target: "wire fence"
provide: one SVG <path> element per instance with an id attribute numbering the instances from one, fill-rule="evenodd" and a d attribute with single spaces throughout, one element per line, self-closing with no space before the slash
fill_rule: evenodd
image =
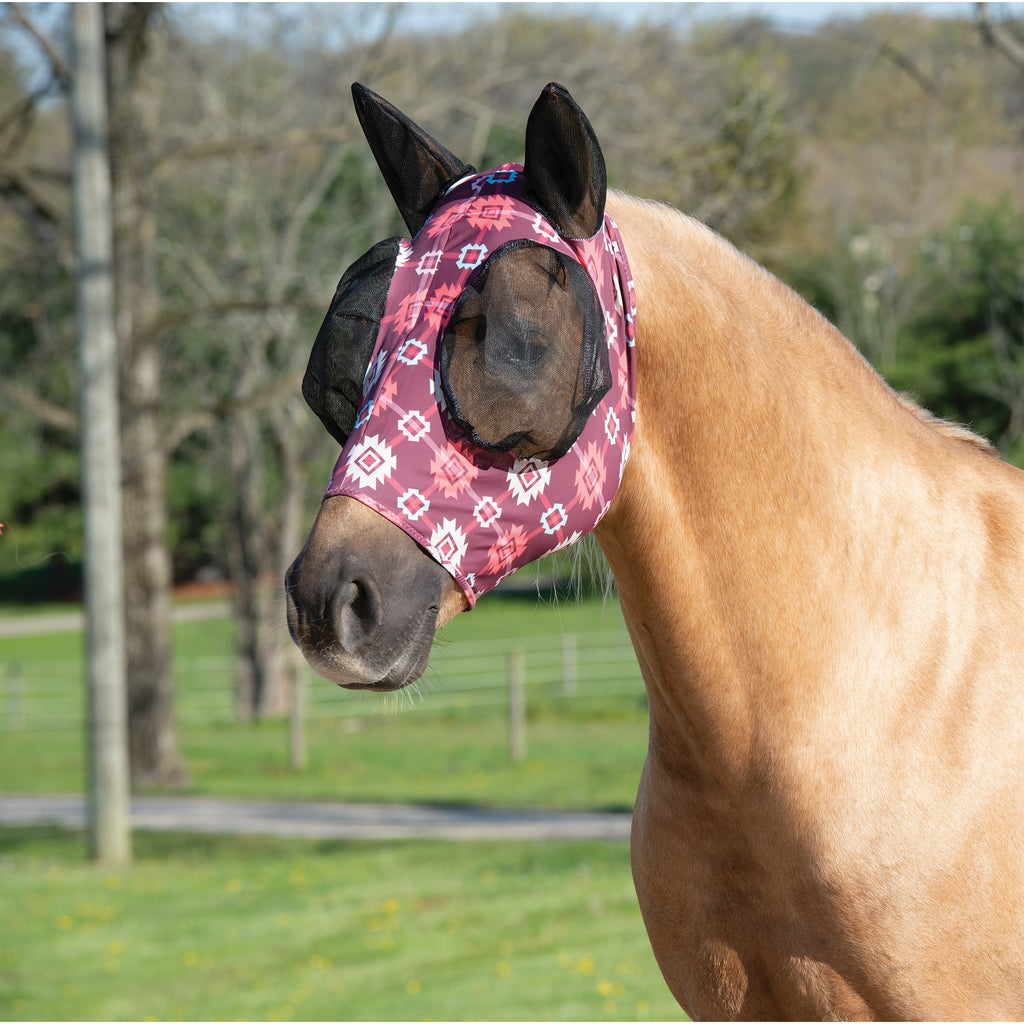
<path id="1" fill-rule="evenodd" d="M 646 698 L 634 652 L 623 629 L 588 632 L 532 636 L 520 642 L 468 641 L 436 643 L 427 671 L 408 696 L 396 696 L 383 705 L 379 697 L 342 691 L 309 671 L 304 680 L 303 718 L 307 720 L 369 715 L 413 701 L 421 712 L 501 711 L 516 703 L 519 688 L 525 708 L 580 711 L 600 704 L 611 707 L 618 703 L 634 707 Z M 83 729 L 87 712 L 81 660 L 66 657 L 26 662 L 0 659 L 0 737 L 6 732 L 30 730 L 42 734 Z M 181 727 L 235 721 L 235 665 L 232 655 L 192 656 L 185 652 L 176 655 L 177 717 Z"/>

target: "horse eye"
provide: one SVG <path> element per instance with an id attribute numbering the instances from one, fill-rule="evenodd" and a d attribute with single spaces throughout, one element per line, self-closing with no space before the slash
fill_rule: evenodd
<path id="1" fill-rule="evenodd" d="M 503 358 L 507 364 L 520 370 L 531 370 L 539 366 L 546 357 L 549 345 L 549 339 L 545 333 L 537 329 L 527 329 L 508 346 Z"/>
<path id="2" fill-rule="evenodd" d="M 539 355 L 547 350 L 549 344 L 549 340 L 546 334 L 539 330 L 528 330 L 524 339 L 526 351 L 533 357 Z"/>

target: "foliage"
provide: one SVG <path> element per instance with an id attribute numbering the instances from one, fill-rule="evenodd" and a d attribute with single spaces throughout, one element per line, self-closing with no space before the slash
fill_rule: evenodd
<path id="1" fill-rule="evenodd" d="M 893 233 L 865 228 L 855 232 L 834 250 L 793 265 L 790 275 L 795 286 L 858 345 L 895 388 L 908 392 L 937 415 L 968 425 L 997 445 L 1006 457 L 1024 465 L 1024 213 L 1006 196 L 993 202 L 968 200 L 948 226 L 908 237 L 894 237 Z"/>
<path id="2" fill-rule="evenodd" d="M 22 602 L 49 600 L 74 600 L 80 595 L 82 517 L 79 503 L 77 450 L 66 435 L 25 422 L 25 417 L 11 415 L 9 422 L 21 442 L 3 444 L 4 432 L 0 430 L 0 507 L 5 525 L 0 552 L 0 600 Z"/>
<path id="3" fill-rule="evenodd" d="M 535 69 L 553 67 L 594 114 L 613 168 L 633 166 L 638 186 L 644 164 L 616 154 L 616 123 L 628 125 L 636 97 L 610 93 L 600 70 L 620 30 L 601 18 L 582 29 L 574 20 L 511 13 L 500 31 L 470 24 L 452 52 L 474 54 L 485 44 L 492 57 L 482 77 L 476 59 L 456 60 L 402 32 L 354 45 L 334 26 L 335 49 L 298 30 L 284 10 L 237 20 L 244 33 L 227 38 L 223 26 L 203 38 L 169 12 L 153 39 L 150 76 L 153 92 L 162 137 L 153 141 L 157 229 L 164 436 L 172 459 L 168 502 L 176 571 L 183 577 L 212 562 L 224 573 L 280 571 L 270 555 L 280 543 L 281 504 L 290 495 L 284 469 L 303 458 L 304 508 L 313 509 L 331 448 L 310 416 L 292 416 L 286 429 L 273 414 L 297 399 L 298 380 L 322 310 L 342 269 L 375 239 L 401 229 L 339 84 L 360 74 L 443 136 L 446 143 L 479 165 L 521 157 L 523 116 L 538 92 Z M 691 116 L 701 135 L 688 141 L 691 190 L 709 198 L 735 235 L 770 230 L 753 226 L 778 200 L 774 179 L 792 159 L 792 142 L 770 153 L 758 128 L 767 116 L 774 135 L 785 131 L 775 87 L 763 87 L 759 62 L 736 53 L 729 60 L 726 97 L 709 88 Z M 0 347 L 0 373 L 19 371 L 24 386 L 74 415 L 74 362 L 45 352 L 37 323 L 19 314 L 9 327 L 13 341 Z M 52 538 L 45 531 L 46 491 L 27 482 L 12 461 L 6 487 L 27 497 L 6 517 L 34 549 L 57 545 L 76 558 L 74 537 Z M 47 317 L 70 311 L 70 280 L 41 281 L 38 268 L 52 266 L 45 239 L 36 237 L 18 263 L 31 280 L 11 281 L 13 311 L 27 294 L 39 294 Z M 14 449 L 16 436 L 31 434 L 40 458 L 61 474 L 71 503 L 77 490 L 75 461 L 50 458 L 51 443 L 27 409 L 0 425 L 0 453 Z M 674 138 L 650 130 L 643 141 L 655 166 L 671 167 Z M 682 52 L 664 68 L 663 98 L 685 91 L 687 63 Z M 232 532 L 239 528 L 260 539 L 248 548 L 263 553 L 264 564 L 241 566 Z M 426 76 L 446 83 L 432 103 L 424 106 L 420 83 Z M 276 19 L 289 44 L 281 47 L 266 43 L 266 18 Z M 641 55 L 657 35 L 641 27 L 627 53 Z M 51 393 L 46 376 L 55 364 L 65 377 L 61 394 Z M 724 101 L 731 113 L 721 130 L 710 108 Z M 16 356 L 14 343 L 35 353 L 39 367 Z M 757 212 L 746 216 L 743 196 L 753 197 Z M 704 61 L 701 74 L 708 83 L 711 63 Z M 664 197 L 686 201 L 678 190 Z M 294 444 L 282 446 L 285 428 Z"/>
<path id="4" fill-rule="evenodd" d="M 938 340 L 946 315 L 938 265 L 923 250 L 960 230 L 965 199 L 1006 193 L 1021 207 L 1019 72 L 1009 61 L 991 57 L 972 21 L 907 9 L 839 19 L 812 33 L 794 33 L 757 19 L 702 18 L 681 7 L 624 27 L 603 14 L 584 19 L 518 8 L 464 24 L 425 47 L 421 30 L 405 29 L 400 8 L 359 9 L 237 8 L 219 18 L 172 6 L 156 24 L 149 78 L 161 138 L 154 140 L 164 437 L 172 463 L 167 497 L 176 576 L 182 580 L 213 564 L 223 575 L 240 571 L 232 530 L 258 535 L 265 571 L 277 577 L 284 503 L 297 486 L 305 520 L 311 519 L 334 449 L 312 417 L 299 408 L 298 383 L 313 335 L 340 271 L 374 240 L 402 229 L 352 115 L 346 86 L 358 76 L 408 110 L 462 157 L 480 166 L 521 156 L 523 115 L 546 80 L 561 79 L 593 117 L 614 186 L 674 204 L 717 228 L 806 292 L 893 379 L 940 411 L 968 420 L 1016 452 L 1019 418 L 1005 389 L 1016 386 L 1012 322 L 981 329 L 952 315 L 945 341 Z M 19 597 L 18 575 L 76 564 L 80 560 L 66 123 L 58 73 L 44 86 L 26 72 L 25 54 L 35 43 L 13 31 L 0 42 L 0 159 L 6 175 L 0 219 L 0 517 L 19 545 L 0 545 L 0 600 Z M 42 97 L 22 120 L 14 114 L 32 89 Z M 1006 221 L 1005 242 L 1020 225 L 1014 215 Z"/>
<path id="5" fill-rule="evenodd" d="M 74 434 L 47 415 L 55 409 L 73 423 L 76 381 L 72 311 L 73 280 L 61 252 L 54 249 L 55 225 L 40 212 L 47 209 L 55 217 L 66 215 L 67 201 L 58 184 L 46 176 L 34 186 L 30 198 L 10 196 L 0 206 L 0 379 L 30 386 L 35 403 L 31 408 L 19 407 L 0 397 L 0 521 L 6 524 L 5 544 L 0 545 L 0 597 L 9 591 L 16 600 L 33 600 L 49 594 L 67 599 L 75 596 L 81 552 L 81 517 L 78 505 L 78 460 Z M 62 112 L 47 108 L 22 127 L 20 142 L 33 161 L 67 165 L 67 145 Z M 0 44 L 0 110 L 19 102 L 18 57 Z M 12 125 L 0 126 L 0 151 L 12 142 Z"/>
<path id="6" fill-rule="evenodd" d="M 895 368 L 894 379 L 914 389 L 925 404 L 940 414 L 966 423 L 998 444 L 1003 451 L 1024 461 L 1024 313 L 1024 215 L 1005 198 L 994 203 L 970 202 L 949 229 L 927 240 L 920 256 L 921 272 L 929 298 L 909 324 L 901 365 Z"/>

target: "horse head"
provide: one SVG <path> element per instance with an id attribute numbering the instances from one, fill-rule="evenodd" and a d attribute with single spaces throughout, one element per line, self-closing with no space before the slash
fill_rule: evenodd
<path id="1" fill-rule="evenodd" d="M 519 567 L 576 540 L 595 526 L 611 504 L 628 454 L 635 409 L 632 284 L 621 239 L 606 211 L 605 161 L 591 124 L 565 89 L 552 83 L 542 92 L 527 121 L 524 162 L 478 174 L 380 96 L 357 84 L 352 90 L 361 127 L 412 237 L 381 240 L 345 271 L 315 342 L 303 383 L 303 396 L 342 449 L 310 536 L 286 575 L 288 621 L 292 636 L 316 671 L 345 687 L 390 690 L 412 683 L 425 669 L 435 630 Z"/>

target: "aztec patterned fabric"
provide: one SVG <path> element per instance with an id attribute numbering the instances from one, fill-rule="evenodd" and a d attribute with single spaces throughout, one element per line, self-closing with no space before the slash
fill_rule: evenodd
<path id="1" fill-rule="evenodd" d="M 470 604 L 516 569 L 577 540 L 599 523 L 618 488 L 632 436 L 635 415 L 634 332 L 635 302 L 633 283 L 618 229 L 606 214 L 602 230 L 584 241 L 563 239 L 526 196 L 521 166 L 510 164 L 459 181 L 445 194 L 413 241 L 401 240 L 377 340 L 363 384 L 361 410 L 338 460 L 325 496 L 348 495 L 367 505 L 408 533 L 458 580 Z M 491 253 L 512 240 L 528 240 L 549 247 L 581 264 L 594 288 L 604 317 L 610 385 L 570 449 L 552 462 L 481 449 L 454 428 L 441 385 L 439 351 L 446 324 L 459 297 Z"/>

